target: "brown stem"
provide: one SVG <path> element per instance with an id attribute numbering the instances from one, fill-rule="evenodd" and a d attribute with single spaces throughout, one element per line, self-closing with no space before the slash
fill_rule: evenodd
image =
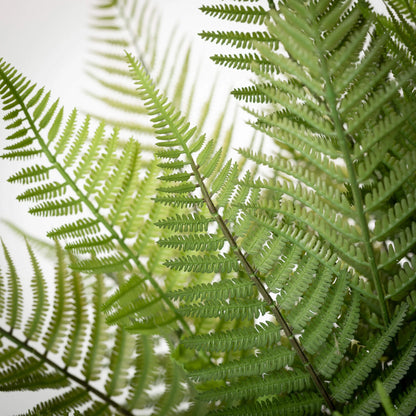
<path id="1" fill-rule="evenodd" d="M 189 152 L 188 154 L 195 177 L 200 187 L 204 199 L 207 205 L 210 214 L 214 217 L 230 246 L 249 277 L 255 285 L 264 300 L 269 306 L 272 313 L 283 330 L 293 348 L 311 377 L 314 384 L 319 392 L 323 397 L 328 407 L 331 411 L 335 411 L 335 406 L 323 382 L 309 360 L 301 345 L 296 338 L 291 327 L 286 321 L 281 312 L 279 307 L 272 298 L 261 280 L 257 275 L 254 269 L 248 261 L 246 257 L 238 246 L 234 237 L 213 202 L 201 176 Z"/>
<path id="2" fill-rule="evenodd" d="M 68 379 L 82 386 L 84 389 L 93 394 L 115 409 L 121 414 L 127 416 L 134 416 L 133 413 L 123 407 L 109 396 L 107 394 L 100 391 L 90 384 L 88 380 L 84 380 L 69 372 L 66 367 L 62 367 L 46 356 L 47 352 L 43 354 L 39 352 L 28 344 L 29 340 L 27 339 L 23 341 L 13 335 L 11 331 L 8 331 L 0 327 L 0 335 L 6 337 L 20 348 L 25 350 L 39 359 L 64 375 Z"/>

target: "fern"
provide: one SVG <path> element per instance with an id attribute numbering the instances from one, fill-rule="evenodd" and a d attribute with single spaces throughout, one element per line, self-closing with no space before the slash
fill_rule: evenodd
<path id="1" fill-rule="evenodd" d="M 100 361 L 102 334 L 99 329 L 87 330 L 84 279 L 108 279 L 115 286 L 111 294 L 92 302 L 96 317 L 105 328 L 97 309 L 105 311 L 107 324 L 116 325 L 103 394 L 113 397 L 128 391 L 127 410 L 140 409 L 150 383 L 164 383 L 164 394 L 151 399 L 157 414 L 175 413 L 225 415 L 288 414 L 379 414 L 382 406 L 387 413 L 412 414 L 416 405 L 412 375 L 415 370 L 414 316 L 416 308 L 414 247 L 416 243 L 415 213 L 414 42 L 414 7 L 400 0 L 385 1 L 390 16 L 380 17 L 366 1 L 263 2 L 229 0 L 200 7 L 205 15 L 234 24 L 230 30 L 201 31 L 202 38 L 237 51 L 215 54 L 213 62 L 250 72 L 253 84 L 236 88 L 232 94 L 246 103 L 250 119 L 248 128 L 261 136 L 260 145 L 240 150 L 238 162 L 228 158 L 232 127 L 226 133 L 223 114 L 212 127 L 207 123 L 212 95 L 197 118 L 193 114 L 197 80 L 189 75 L 191 52 L 172 36 L 170 48 L 160 53 L 157 40 L 161 29 L 156 12 L 133 1 L 98 2 L 93 16 L 93 50 L 88 72 L 97 84 L 88 91 L 108 110 L 80 119 L 75 109 L 68 117 L 51 95 L 25 79 L 2 60 L 0 64 L 0 89 L 7 132 L 4 158 L 29 162 L 8 180 L 27 186 L 18 198 L 33 204 L 29 211 L 37 216 L 61 216 L 63 221 L 48 236 L 64 240 L 71 262 L 71 275 L 61 266 L 57 275 L 72 276 L 71 283 L 59 282 L 57 294 L 69 290 L 75 297 L 69 307 L 65 296 L 57 295 L 46 336 L 46 350 L 59 355 L 68 369 L 83 358 L 80 347 L 88 332 L 92 341 L 84 362 Z M 30 249 L 35 278 L 33 312 L 27 322 L 23 318 L 19 279 L 7 250 L 8 275 L 2 284 L 9 288 L 1 298 L 9 327 L 17 328 L 39 343 L 38 327 L 46 328 L 44 286 L 38 263 Z M 11 361 L 4 373 L 5 386 L 18 389 L 44 385 L 60 387 L 68 380 L 63 372 L 44 373 L 34 351 L 21 348 L 35 357 L 22 364 Z M 59 400 L 73 408 L 89 399 L 80 387 L 63 394 Z M 157 356 L 151 349 L 162 338 L 170 355 Z M 98 373 L 94 363 L 84 365 L 82 375 L 88 380 Z M 56 350 L 56 343 L 66 337 L 79 341 Z M 154 136 L 154 143 L 138 146 L 143 134 Z M 99 414 L 99 403 L 89 403 L 89 414 Z M 71 319 L 71 307 L 83 313 Z M 125 141 L 126 129 L 135 137 Z M 127 340 L 139 339 L 132 347 Z"/>
<path id="2" fill-rule="evenodd" d="M 81 278 L 80 274 L 68 271 L 66 255 L 60 246 L 55 247 L 57 262 L 53 282 L 45 278 L 31 245 L 26 245 L 32 265 L 33 275 L 30 291 L 21 289 L 29 283 L 18 275 L 8 249 L 3 245 L 7 273 L 1 277 L 1 287 L 13 303 L 1 301 L 2 323 L 0 328 L 2 343 L 0 352 L 1 374 L 0 391 L 40 391 L 47 388 L 55 390 L 52 398 L 39 402 L 35 407 L 23 414 L 65 414 L 78 409 L 84 414 L 133 415 L 135 409 L 146 409 L 163 400 L 175 390 L 175 401 L 170 400 L 170 405 L 179 404 L 185 397 L 185 391 L 179 392 L 176 384 L 165 377 L 166 392 L 156 399 L 148 395 L 148 390 L 156 381 L 155 367 L 162 366 L 173 372 L 178 372 L 173 363 L 168 363 L 165 356 L 153 352 L 158 339 L 128 334 L 122 327 L 114 332 L 104 321 L 100 308 L 109 290 L 108 282 L 101 274 Z M 24 318 L 20 308 L 28 299 L 32 299 L 32 313 Z"/>

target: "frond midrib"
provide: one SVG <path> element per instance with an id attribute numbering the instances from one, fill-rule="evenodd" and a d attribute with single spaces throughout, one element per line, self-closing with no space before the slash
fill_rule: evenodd
<path id="1" fill-rule="evenodd" d="M 0 335 L 3 336 L 16 345 L 17 345 L 20 350 L 23 350 L 31 354 L 45 364 L 50 366 L 64 375 L 68 379 L 76 383 L 89 392 L 95 395 L 122 414 L 126 416 L 134 416 L 134 414 L 129 410 L 125 408 L 114 400 L 108 395 L 99 390 L 91 384 L 88 380 L 84 380 L 72 373 L 65 367 L 61 366 L 46 355 L 48 355 L 48 351 L 41 353 L 29 344 L 30 339 L 21 340 L 13 334 L 13 329 L 7 330 L 0 326 Z"/>
<path id="2" fill-rule="evenodd" d="M 333 83 L 330 76 L 324 49 L 322 49 L 322 42 L 320 32 L 315 22 L 312 27 L 315 32 L 316 49 L 321 63 L 321 74 L 325 84 L 325 94 L 339 143 L 350 181 L 350 184 L 356 210 L 356 215 L 362 231 L 362 240 L 364 244 L 371 272 L 373 282 L 375 286 L 384 324 L 387 328 L 390 322 L 390 318 L 385 298 L 384 290 L 381 281 L 373 246 L 371 242 L 370 232 L 364 209 L 364 203 L 358 183 L 355 168 L 351 157 L 351 153 L 346 136 L 341 117 L 337 107 L 337 97 Z"/>

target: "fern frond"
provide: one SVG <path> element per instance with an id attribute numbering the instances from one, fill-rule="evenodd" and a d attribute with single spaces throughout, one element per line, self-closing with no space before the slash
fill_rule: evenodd
<path id="1" fill-rule="evenodd" d="M 214 171 L 211 161 L 216 159 L 213 152 L 213 141 L 208 141 L 204 147 L 203 137 L 195 137 L 196 128 L 191 128 L 189 123 L 155 87 L 145 70 L 131 55 L 127 54 L 133 75 L 137 81 L 139 93 L 145 103 L 152 118 L 158 141 L 164 148 L 178 149 L 182 151 L 186 161 L 189 165 L 195 178 L 195 183 L 199 187 L 209 212 L 233 250 L 235 256 L 229 258 L 235 266 L 217 269 L 213 267 L 217 261 L 213 255 L 203 257 L 189 256 L 167 261 L 167 265 L 197 272 L 226 272 L 237 271 L 241 265 L 254 284 L 264 300 L 269 306 L 274 316 L 282 327 L 290 342 L 304 364 L 308 363 L 307 357 L 298 343 L 286 321 L 267 290 L 237 244 L 235 239 L 214 204 L 204 182 L 207 174 L 211 175 Z M 232 319 L 234 311 L 238 311 L 237 319 L 254 318 L 252 304 L 247 308 L 242 307 L 244 301 L 240 301 L 240 305 L 234 305 L 234 301 L 230 300 L 228 302 L 212 307 L 208 304 L 190 305 L 182 307 L 184 313 L 193 316 L 212 317 L 214 312 L 223 312 L 226 319 Z M 226 214 L 233 220 L 239 212 L 239 205 L 243 203 L 249 198 L 255 201 L 256 193 L 251 194 L 242 187 L 233 198 L 232 206 Z M 333 405 L 327 393 L 324 386 L 313 368 L 308 364 L 306 367 L 312 379 L 317 387 L 326 398 L 328 404 L 332 409 Z M 266 311 L 261 308 L 262 302 L 256 300 L 257 313 Z M 211 264 L 207 267 L 203 262 L 209 258 Z M 222 264 L 227 257 L 219 256 Z"/>
<path id="2" fill-rule="evenodd" d="M 138 222 L 143 221 L 143 216 L 138 216 L 141 211 L 154 204 L 151 199 L 155 191 L 155 186 L 152 182 L 157 170 L 155 164 L 151 165 L 142 181 L 137 172 L 141 169 L 145 169 L 137 143 L 131 140 L 120 154 L 116 153 L 120 138 L 117 129 L 113 130 L 108 140 L 102 139 L 109 134 L 102 123 L 92 131 L 89 117 L 84 118 L 81 127 L 77 127 L 77 111 L 73 111 L 63 127 L 62 108 L 58 112 L 57 104 L 48 105 L 50 94 L 45 94 L 43 89 L 31 88 L 32 83 L 26 83 L 22 89 L 17 85 L 20 79 L 24 79 L 16 70 L 2 61 L 0 67 L 2 97 L 8 97 L 10 109 L 22 115 L 30 127 L 26 134 L 36 139 L 29 146 L 36 146 L 46 159 L 43 165 L 39 164 L 34 168 L 24 168 L 13 178 L 22 180 L 30 186 L 21 199 L 32 199 L 41 201 L 28 210 L 34 214 L 44 216 L 68 216 L 88 211 L 89 219 L 79 219 L 74 222 L 60 226 L 51 232 L 50 236 L 67 239 L 68 249 L 73 249 L 74 253 L 87 253 L 87 258 L 77 259 L 74 263 L 74 269 L 79 271 L 110 272 L 132 269 L 133 264 L 151 280 L 159 293 L 161 302 L 171 302 L 164 294 L 162 289 L 131 247 L 124 240 L 126 235 L 130 238 L 139 239 Z M 181 321 L 173 304 L 170 305 L 171 312 Z M 60 182 L 50 180 L 58 175 L 62 178 Z M 13 119 L 9 117 L 8 123 L 14 128 Z M 5 153 L 6 158 L 8 154 L 17 155 L 14 150 Z M 42 118 L 43 111 L 48 119 Z M 89 136 L 92 132 L 92 138 L 90 143 Z M 150 236 L 154 228 L 148 231 Z M 49 178 L 49 171 L 54 173 Z"/>
<path id="3" fill-rule="evenodd" d="M 291 365 L 295 357 L 295 352 L 282 347 L 278 347 L 271 351 L 267 351 L 261 354 L 238 360 L 228 362 L 212 368 L 208 368 L 196 371 L 192 371 L 188 373 L 190 377 L 198 381 L 218 380 L 243 376 L 251 376 L 259 374 L 269 373 Z"/>
<path id="4" fill-rule="evenodd" d="M 202 31 L 199 35 L 202 39 L 207 40 L 220 44 L 227 44 L 239 48 L 251 49 L 254 48 L 254 42 L 264 42 L 273 44 L 276 48 L 276 39 L 272 37 L 266 32 L 257 31 L 253 32 L 221 31 Z"/>
<path id="5" fill-rule="evenodd" d="M 6 309 L 5 307 L 4 317 L 8 326 L 12 328 L 21 323 L 22 317 L 22 305 L 20 301 L 22 297 L 22 288 L 20 280 L 18 278 L 16 268 L 8 250 L 3 241 L 2 242 L 3 252 L 8 266 L 7 273 L 6 283 L 7 285 L 7 291 L 9 294 L 5 303 Z M 6 286 L 4 280 L 2 287 Z"/>
<path id="6" fill-rule="evenodd" d="M 334 382 L 331 386 L 332 393 L 336 399 L 344 401 L 349 399 L 353 393 L 363 382 L 367 377 L 371 370 L 376 364 L 393 337 L 397 332 L 402 324 L 406 313 L 407 307 L 405 304 L 393 319 L 389 327 L 379 338 L 374 341 L 374 345 L 368 346 L 370 347 L 369 352 L 363 351 L 350 366 L 345 368 L 341 373 L 336 376 Z"/>
<path id="7" fill-rule="evenodd" d="M 222 416 L 236 416 L 241 415 L 248 416 L 255 415 L 274 416 L 277 411 L 279 415 L 286 416 L 297 414 L 316 414 L 320 413 L 321 403 L 320 397 L 312 393 L 306 393 L 302 394 L 298 393 L 293 393 L 283 397 L 270 400 L 264 400 L 253 405 L 245 405 L 217 411 L 211 413 L 211 415 Z"/>
<path id="8" fill-rule="evenodd" d="M 39 391 L 46 389 L 54 389 L 49 399 L 40 399 L 38 405 L 23 414 L 65 414 L 79 410 L 84 412 L 86 408 L 109 415 L 133 415 L 136 410 L 163 404 L 163 400 L 151 397 L 148 392 L 156 377 L 152 371 L 146 371 L 143 363 L 152 362 L 155 367 L 162 366 L 168 370 L 177 371 L 174 363 L 154 354 L 156 342 L 139 335 L 131 335 L 121 327 L 114 333 L 106 324 L 100 309 L 101 302 L 105 299 L 108 288 L 102 276 L 82 276 L 67 269 L 65 253 L 57 246 L 58 261 L 55 284 L 50 286 L 44 278 L 32 248 L 27 245 L 34 272 L 32 286 L 28 293 L 19 294 L 12 291 L 6 293 L 5 314 L 0 323 L 0 390 L 21 392 L 26 390 Z M 177 406 L 186 398 L 186 388 L 178 389 L 177 385 L 183 380 L 179 375 L 175 380 L 167 376 L 160 379 L 165 382 L 166 392 L 171 397 L 168 405 Z M 9 326 L 7 317 L 10 313 L 9 309 L 27 302 L 26 295 L 33 299 L 33 313 L 27 318 L 12 321 L 13 325 Z M 7 269 L 14 269 L 9 253 L 5 248 Z M 14 277 L 18 286 L 23 282 L 15 270 Z M 6 277 L 1 276 L 1 287 L 5 286 Z M 87 305 L 93 305 L 92 315 L 87 310 Z M 128 387 L 129 395 L 124 394 Z M 53 302 L 53 309 L 48 305 Z"/>
<path id="9" fill-rule="evenodd" d="M 250 281 L 239 280 L 235 279 L 231 279 L 229 280 L 224 280 L 219 282 L 207 284 L 195 285 L 191 288 L 186 288 L 169 293 L 173 299 L 180 300 L 184 300 L 188 302 L 196 300 L 225 300 L 228 298 L 238 298 L 236 297 L 245 298 L 253 294 L 253 287 Z"/>
<path id="10" fill-rule="evenodd" d="M 321 348 L 318 356 L 315 361 L 318 371 L 326 377 L 330 377 L 334 375 L 339 364 L 342 360 L 348 347 L 353 339 L 359 323 L 359 317 L 360 299 L 358 292 L 354 292 L 352 298 L 348 311 L 344 315 L 343 319 L 339 322 L 340 330 L 334 334 L 334 340 L 328 339 L 326 344 Z"/>
<path id="11" fill-rule="evenodd" d="M 416 340 L 413 338 L 400 356 L 396 359 L 393 367 L 389 369 L 386 375 L 384 375 L 383 379 L 379 381 L 387 394 L 391 393 L 401 381 L 408 371 L 416 353 Z M 370 394 L 364 396 L 359 402 L 349 406 L 348 413 L 346 414 L 356 415 L 371 414 L 374 409 L 380 405 L 380 398 L 376 388 L 373 388 Z"/>
<path id="12" fill-rule="evenodd" d="M 189 215 L 178 215 L 172 218 L 168 218 L 161 220 L 156 223 L 157 226 L 163 228 L 167 228 L 173 231 L 180 232 L 199 232 L 208 231 L 208 225 L 216 220 L 199 214 Z"/>
<path id="13" fill-rule="evenodd" d="M 219 255 L 210 255 L 198 256 L 192 255 L 194 256 L 187 256 L 181 257 L 171 260 L 167 260 L 165 263 L 166 266 L 175 270 L 180 270 L 191 271 L 199 273 L 229 273 L 232 271 L 237 271 L 239 267 L 237 259 Z"/>
<path id="14" fill-rule="evenodd" d="M 259 24 L 263 23 L 264 19 L 266 15 L 266 11 L 263 7 L 259 6 L 245 6 L 233 5 L 221 4 L 223 5 L 203 6 L 199 9 L 204 13 L 210 16 L 217 17 L 230 21 Z"/>
<path id="15" fill-rule="evenodd" d="M 201 303 L 194 305 L 189 305 L 181 307 L 180 310 L 183 314 L 187 316 L 202 317 L 206 318 L 211 317 L 219 317 L 228 320 L 237 319 L 241 320 L 258 318 L 260 314 L 263 314 L 267 311 L 264 303 L 256 299 L 250 300 L 243 300 L 239 299 L 237 300 L 230 300 L 227 302 L 212 300 L 206 303 Z"/>
<path id="16" fill-rule="evenodd" d="M 276 394 L 280 394 L 284 392 L 290 393 L 305 389 L 310 385 L 310 378 L 308 374 L 300 370 L 285 371 L 281 370 L 275 373 L 268 375 L 263 378 L 259 377 L 249 377 L 243 382 L 233 385 L 215 389 L 211 391 L 200 393 L 199 400 L 208 401 L 217 399 L 228 400 L 236 400 L 244 398 L 254 398 Z"/>
<path id="17" fill-rule="evenodd" d="M 271 322 L 268 322 L 263 324 L 261 323 L 252 327 L 251 326 L 232 330 L 225 332 L 218 331 L 211 334 L 197 335 L 183 339 L 182 342 L 184 346 L 190 349 L 194 349 L 204 351 L 225 351 L 247 349 L 258 347 L 271 346 L 278 342 L 280 338 L 279 326 Z"/>

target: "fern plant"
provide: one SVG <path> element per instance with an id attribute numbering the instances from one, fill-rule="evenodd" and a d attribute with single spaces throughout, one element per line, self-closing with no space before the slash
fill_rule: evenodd
<path id="1" fill-rule="evenodd" d="M 0 330 L 2 340 L 0 357 L 1 367 L 0 388 L 2 392 L 17 390 L 35 391 L 49 388 L 58 392 L 51 398 L 40 402 L 25 415 L 73 414 L 92 415 L 133 415 L 136 408 L 150 408 L 169 400 L 169 388 L 164 391 L 152 391 L 152 386 L 162 382 L 174 389 L 178 405 L 186 396 L 178 394 L 180 390 L 176 384 L 174 363 L 162 352 L 155 349 L 161 339 L 130 334 L 120 326 L 114 332 L 106 322 L 100 308 L 114 282 L 103 275 L 95 274 L 88 277 L 67 268 L 67 253 L 57 244 L 55 275 L 53 279 L 46 279 L 32 248 L 27 244 L 28 253 L 33 269 L 33 276 L 30 283 L 30 290 L 25 289 L 29 281 L 19 276 L 9 251 L 3 243 L 4 256 L 7 266 L 6 274 L 1 275 L 2 295 L 1 299 L 2 323 Z M 32 302 L 30 315 L 23 307 L 31 298 Z"/>
<path id="2" fill-rule="evenodd" d="M 221 114 L 214 129 L 205 134 L 209 99 L 195 127 L 190 121 L 194 88 L 185 88 L 189 54 L 185 52 L 177 85 L 172 87 L 168 51 L 157 67 L 157 52 L 148 12 L 131 1 L 98 2 L 94 27 L 99 31 L 90 74 L 103 90 L 90 93 L 114 112 L 114 116 L 95 114 L 98 124 L 88 115 L 78 124 L 75 110 L 66 119 L 57 102 L 49 104 L 50 94 L 39 89 L 2 60 L 0 64 L 0 89 L 7 128 L 11 130 L 3 158 L 31 160 L 29 165 L 11 176 L 10 181 L 30 185 L 18 199 L 35 201 L 31 214 L 69 216 L 63 225 L 52 230 L 48 236 L 64 240 L 74 275 L 96 279 L 103 274 L 118 287 L 100 304 L 109 324 L 117 324 L 117 333 L 135 336 L 145 370 L 156 371 L 160 364 L 147 361 L 155 334 L 165 342 L 168 355 L 162 396 L 155 399 L 153 411 L 159 414 L 270 415 L 329 413 L 355 415 L 390 414 L 411 415 L 416 406 L 415 362 L 416 344 L 414 316 L 416 307 L 414 248 L 416 244 L 415 202 L 416 162 L 414 111 L 414 9 L 406 1 L 385 1 L 391 17 L 378 16 L 366 1 L 318 1 L 244 2 L 227 0 L 200 8 L 207 15 L 235 23 L 241 30 L 201 32 L 202 38 L 237 48 L 237 53 L 215 55 L 214 62 L 252 73 L 253 85 L 236 88 L 231 94 L 246 103 L 250 118 L 247 135 L 257 130 L 265 144 L 241 150 L 236 162 L 227 155 L 232 133 L 220 134 L 224 120 Z M 52 381 L 36 369 L 34 388 Z M 141 150 L 138 143 L 144 135 L 154 136 L 155 142 Z M 8 305 L 19 304 L 18 290 L 7 291 Z M 129 52 L 108 52 L 97 45 L 131 48 Z M 12 387 L 24 389 L 25 376 Z M 124 128 L 135 136 L 124 142 Z M 69 407 L 76 409 L 78 402 L 69 398 Z M 16 319 L 8 327 L 22 329 Z M 122 117 L 134 114 L 134 123 Z M 44 159 L 37 164 L 32 162 L 37 155 Z M 130 392 L 135 390 L 137 381 L 131 381 Z M 122 348 L 116 341 L 115 354 Z M 15 305 L 10 316 L 17 314 Z"/>

